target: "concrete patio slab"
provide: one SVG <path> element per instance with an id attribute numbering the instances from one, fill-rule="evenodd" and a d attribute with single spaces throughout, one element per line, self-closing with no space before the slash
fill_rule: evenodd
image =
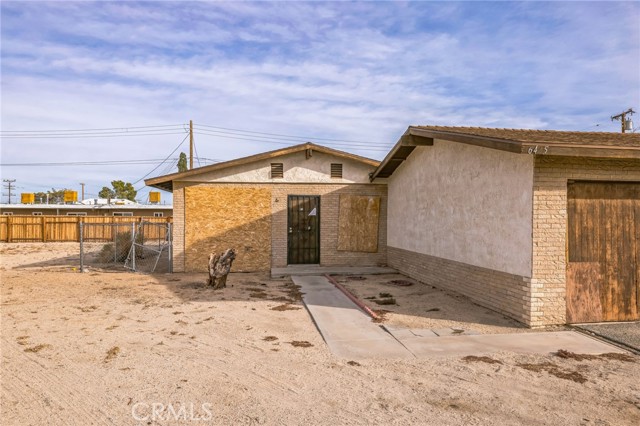
<path id="1" fill-rule="evenodd" d="M 412 329 L 376 324 L 343 293 L 322 276 L 292 276 L 292 281 L 302 289 L 304 304 L 330 350 L 337 357 L 349 359 L 405 359 L 486 354 L 505 351 L 528 354 L 550 354 L 562 349 L 581 354 L 596 354 L 613 352 L 624 353 L 625 351 L 615 346 L 574 331 L 515 333 L 474 335 L 472 330 L 460 332 L 450 328 L 433 330 L 427 329 Z"/>
<path id="2" fill-rule="evenodd" d="M 433 332 L 437 334 L 437 335 L 441 337 L 446 336 L 462 335 L 465 331 L 463 329 L 443 328 L 436 328 L 438 329 L 433 329 Z"/>
<path id="3" fill-rule="evenodd" d="M 276 278 L 291 276 L 320 276 L 325 274 L 334 275 L 369 275 L 392 274 L 398 273 L 393 268 L 383 267 L 337 267 L 313 265 L 292 265 L 282 268 L 271 268 L 271 277 Z"/>
<path id="4" fill-rule="evenodd" d="M 420 337 L 439 337 L 433 330 L 429 329 L 412 329 L 385 324 L 380 326 L 389 333 L 393 335 L 397 339 L 409 338 Z"/>
<path id="5" fill-rule="evenodd" d="M 511 334 L 472 335 L 446 336 L 435 338 L 399 338 L 400 342 L 418 358 L 428 358 L 440 356 L 470 355 L 487 354 L 504 351 L 527 354 L 550 354 L 562 349 L 581 354 L 597 354 L 614 352 L 623 353 L 624 351 L 615 346 L 605 343 L 573 331 L 560 331 L 558 332 L 550 332 Z"/>

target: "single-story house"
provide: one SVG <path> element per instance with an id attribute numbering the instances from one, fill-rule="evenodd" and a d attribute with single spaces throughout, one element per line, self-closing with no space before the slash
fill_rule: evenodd
<path id="1" fill-rule="evenodd" d="M 173 255 L 175 272 L 206 271 L 209 253 L 223 251 L 228 248 L 236 248 L 237 256 L 232 267 L 236 271 L 264 271 L 293 264 L 350 265 L 384 265 L 386 261 L 386 231 L 387 189 L 385 183 L 370 182 L 370 176 L 379 165 L 378 161 L 309 143 L 145 180 L 146 185 L 173 192 Z"/>
<path id="2" fill-rule="evenodd" d="M 387 259 L 388 265 L 420 281 L 467 295 L 478 303 L 532 326 L 586 322 L 640 320 L 640 134 L 498 129 L 464 127 L 412 126 L 403 135 L 372 175 L 372 182 L 386 182 L 388 186 Z"/>
<path id="3" fill-rule="evenodd" d="M 381 162 L 312 144 L 301 145 L 146 180 L 147 185 L 174 192 L 174 271 L 205 271 L 208 254 L 233 247 L 239 251 L 234 270 L 260 271 L 292 264 L 348 265 L 388 265 L 422 282 L 464 294 L 479 304 L 502 313 L 532 327 L 556 324 L 640 319 L 640 134 L 523 130 L 429 126 L 411 126 Z"/>

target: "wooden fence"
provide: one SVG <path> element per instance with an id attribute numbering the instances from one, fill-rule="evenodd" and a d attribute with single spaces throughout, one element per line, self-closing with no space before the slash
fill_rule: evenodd
<path id="1" fill-rule="evenodd" d="M 0 242 L 79 242 L 79 223 L 101 225 L 105 226 L 91 226 L 91 235 L 84 236 L 93 240 L 109 240 L 113 239 L 114 226 L 108 226 L 113 224 L 124 225 L 138 223 L 142 221 L 154 223 L 170 223 L 173 218 L 133 217 L 94 217 L 88 216 L 84 217 L 64 216 L 0 216 Z"/>

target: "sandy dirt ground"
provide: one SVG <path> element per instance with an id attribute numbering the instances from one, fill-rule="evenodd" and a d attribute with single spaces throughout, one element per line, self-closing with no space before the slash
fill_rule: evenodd
<path id="1" fill-rule="evenodd" d="M 396 326 L 417 329 L 435 329 L 450 328 L 484 334 L 520 333 L 540 330 L 532 330 L 514 320 L 471 302 L 467 297 L 445 291 L 398 274 L 389 275 L 355 276 L 334 276 L 333 278 L 374 311 L 382 315 L 385 323 Z M 553 327 L 555 331 L 565 327 Z"/>
<path id="2" fill-rule="evenodd" d="M 353 361 L 336 359 L 328 351 L 300 301 L 300 295 L 289 280 L 273 280 L 261 274 L 232 274 L 228 288 L 217 292 L 204 287 L 205 274 L 148 275 L 93 271 L 77 273 L 77 244 L 0 244 L 1 312 L 1 423 L 5 425 L 103 425 L 239 424 L 298 425 L 388 424 L 453 425 L 640 425 L 640 357 L 630 355 L 627 359 L 500 353 L 487 357 L 458 357 L 403 361 Z M 464 325 L 480 332 L 513 331 L 517 324 L 460 299 L 425 290 L 434 297 L 415 295 L 409 297 L 423 298 L 424 310 L 437 308 L 441 311 L 416 312 L 408 308 L 404 292 L 420 292 L 417 282 L 403 291 L 393 288 L 387 291 L 397 298 L 397 314 L 389 315 L 387 320 L 410 324 Z M 389 277 L 366 277 L 369 282 Z"/>

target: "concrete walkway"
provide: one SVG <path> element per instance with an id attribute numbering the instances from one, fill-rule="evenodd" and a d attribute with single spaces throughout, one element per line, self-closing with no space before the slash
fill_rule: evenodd
<path id="1" fill-rule="evenodd" d="M 357 359 L 372 358 L 411 358 L 415 357 L 391 335 L 376 324 L 337 288 L 330 283 L 324 276 L 292 276 L 293 282 L 301 287 L 304 303 L 312 318 L 332 353 L 341 358 Z"/>
<path id="2" fill-rule="evenodd" d="M 303 301 L 312 318 L 332 353 L 338 357 L 350 359 L 369 359 L 374 358 L 397 359 L 430 358 L 437 356 L 457 356 L 486 354 L 504 351 L 534 354 L 549 354 L 562 349 L 581 354 L 593 354 L 624 351 L 614 346 L 573 331 L 482 335 L 475 335 L 469 331 L 458 333 L 441 329 L 436 330 L 406 329 L 388 326 L 381 326 L 375 323 L 338 289 L 322 276 L 291 276 L 294 283 L 300 286 L 303 293 Z"/>

